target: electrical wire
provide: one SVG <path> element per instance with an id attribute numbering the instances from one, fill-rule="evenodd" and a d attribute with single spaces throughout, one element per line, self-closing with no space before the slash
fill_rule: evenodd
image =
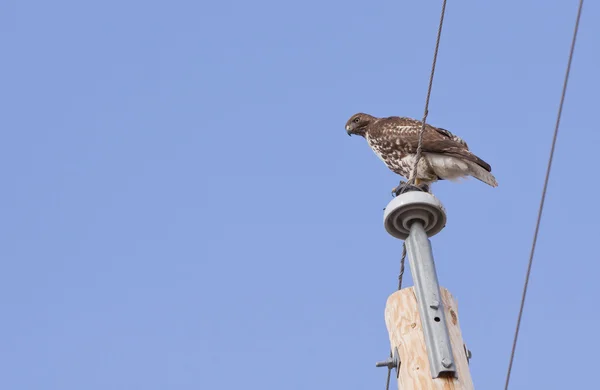
<path id="1" fill-rule="evenodd" d="M 520 326 L 522 319 L 529 281 L 539 232 L 548 185 L 552 166 L 553 159 L 560 123 L 570 72 L 577 36 L 583 4 L 583 0 L 580 0 L 574 30 L 563 86 L 552 143 L 540 202 L 535 230 L 532 243 L 526 274 L 515 332 L 512 347 L 505 385 L 505 390 L 508 389 L 518 338 Z"/>

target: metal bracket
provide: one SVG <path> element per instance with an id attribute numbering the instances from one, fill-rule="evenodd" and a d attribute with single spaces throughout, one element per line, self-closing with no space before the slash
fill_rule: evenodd
<path id="1" fill-rule="evenodd" d="M 414 281 L 416 295 L 427 348 L 432 377 L 437 378 L 442 373 L 453 373 L 456 377 L 456 368 L 454 360 L 443 306 L 430 242 L 422 224 L 419 220 L 414 220 L 410 227 L 410 234 L 406 241 L 406 245 Z"/>
<path id="2" fill-rule="evenodd" d="M 394 349 L 393 356 L 384 361 L 376 363 L 376 367 L 388 367 L 389 370 L 396 368 L 396 376 L 398 379 L 400 367 L 401 364 L 400 359 L 397 348 L 396 346 Z"/>

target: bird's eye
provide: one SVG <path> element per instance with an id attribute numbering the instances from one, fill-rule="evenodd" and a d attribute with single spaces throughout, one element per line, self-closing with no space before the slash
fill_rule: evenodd
<path id="1" fill-rule="evenodd" d="M 355 123 L 358 123 L 360 119 L 359 117 L 356 117 L 354 120 Z"/>

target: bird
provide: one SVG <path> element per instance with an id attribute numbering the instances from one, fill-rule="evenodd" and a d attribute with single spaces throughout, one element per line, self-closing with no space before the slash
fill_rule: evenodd
<path id="1" fill-rule="evenodd" d="M 366 139 L 369 146 L 391 171 L 406 178 L 411 184 L 402 181 L 391 192 L 397 196 L 407 190 L 418 190 L 429 192 L 431 184 L 440 180 L 456 181 L 471 176 L 493 187 L 498 187 L 497 180 L 491 172 L 491 166 L 486 162 L 471 152 L 466 142 L 460 137 L 445 129 L 426 124 L 422 140 L 422 151 L 417 170 L 416 176 L 413 181 L 412 174 L 417 152 L 419 133 L 423 125 L 422 121 L 406 117 L 393 116 L 380 118 L 361 112 L 351 116 L 347 122 L 345 128 L 348 135 L 357 135 Z"/>

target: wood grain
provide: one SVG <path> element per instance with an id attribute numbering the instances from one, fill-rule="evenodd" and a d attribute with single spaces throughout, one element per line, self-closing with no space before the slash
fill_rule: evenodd
<path id="1" fill-rule="evenodd" d="M 400 372 L 398 380 L 398 388 L 402 390 L 422 389 L 467 390 L 474 389 L 469 369 L 458 318 L 457 303 L 449 291 L 442 287 L 440 288 L 447 322 L 449 329 L 454 360 L 456 364 L 458 378 L 447 377 L 435 378 L 431 377 L 424 335 L 417 304 L 416 295 L 412 286 L 396 292 L 388 298 L 385 310 L 385 320 L 392 348 L 397 347 L 401 362 Z"/>

